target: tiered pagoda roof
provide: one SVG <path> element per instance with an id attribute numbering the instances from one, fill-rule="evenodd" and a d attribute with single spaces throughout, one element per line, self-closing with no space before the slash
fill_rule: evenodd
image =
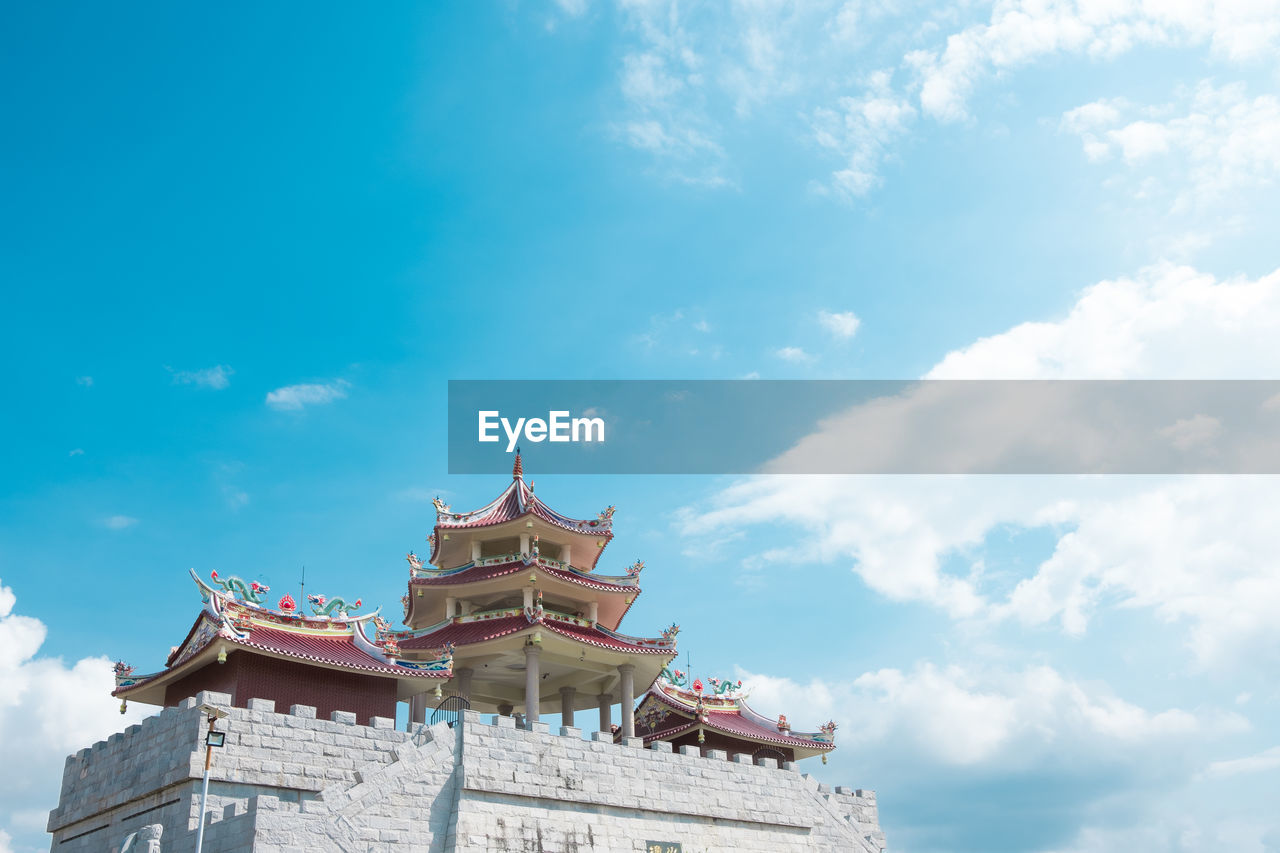
<path id="1" fill-rule="evenodd" d="M 544 557 L 536 553 L 511 553 L 475 560 L 453 569 L 436 569 L 422 565 L 411 567 L 408 597 L 406 603 L 405 622 L 410 625 L 442 616 L 441 603 L 449 588 L 466 589 L 471 595 L 489 589 L 497 590 L 509 587 L 516 576 L 524 574 L 520 579 L 552 593 L 562 591 L 567 599 L 580 596 L 583 591 L 595 595 L 598 603 L 597 621 L 615 630 L 640 593 L 639 572 L 643 565 L 630 567 L 626 576 L 597 575 L 574 567 L 565 562 Z M 425 599 L 416 590 L 438 589 L 439 593 Z"/>
<path id="2" fill-rule="evenodd" d="M 689 685 L 685 674 L 668 669 L 657 679 L 639 704 L 636 713 L 636 730 L 646 744 L 656 741 L 707 744 L 709 748 L 726 748 L 740 752 L 769 754 L 772 746 L 786 760 L 795 760 L 826 753 L 834 749 L 835 722 L 829 722 L 817 732 L 793 732 L 784 716 L 770 718 L 755 711 L 746 702 L 746 695 L 741 692 L 741 684 L 711 678 L 705 687 L 699 678 Z"/>
<path id="3" fill-rule="evenodd" d="M 510 482 L 496 499 L 474 511 L 456 512 L 438 498 L 428 560 L 409 552 L 410 575 L 403 619 L 410 628 L 393 636 L 408 657 L 448 644 L 456 649 L 457 688 L 476 709 L 499 709 L 534 705 L 568 691 L 563 701 L 578 709 L 596 706 L 603 695 L 625 698 L 630 713 L 633 686 L 644 689 L 676 654 L 676 625 L 652 639 L 619 634 L 618 627 L 639 594 L 643 562 L 637 561 L 618 575 L 595 574 L 594 569 L 613 535 L 613 506 L 591 519 L 576 519 L 552 509 L 535 495 L 533 484 L 525 480 L 522 459 L 517 452 Z M 528 683 L 529 655 L 537 654 L 538 686 Z"/>
<path id="4" fill-rule="evenodd" d="M 671 629 L 661 638 L 635 638 L 603 628 L 578 617 L 544 611 L 540 613 L 527 613 L 522 609 L 508 609 L 452 618 L 419 631 L 400 632 L 396 634 L 400 647 L 405 650 L 437 648 L 447 643 L 457 646 L 476 644 L 532 628 L 535 624 L 549 629 L 553 634 L 606 649 L 644 654 L 663 655 L 670 659 L 676 653 L 676 631 Z"/>
<path id="5" fill-rule="evenodd" d="M 514 528 L 513 522 L 525 521 L 524 527 L 535 533 L 555 531 L 562 540 L 564 532 L 584 546 L 574 551 L 579 566 L 588 571 L 593 570 L 605 545 L 613 538 L 612 527 L 613 506 L 608 507 L 592 519 L 576 519 L 557 512 L 535 496 L 533 484 L 525 483 L 521 458 L 517 452 L 511 485 L 492 501 L 479 509 L 467 512 L 457 512 L 437 497 L 434 502 L 437 513 L 435 529 L 430 541 L 432 547 L 427 562 L 440 566 L 459 565 L 466 559 L 457 559 L 450 544 L 454 533 L 462 531 L 474 531 L 508 525 Z"/>

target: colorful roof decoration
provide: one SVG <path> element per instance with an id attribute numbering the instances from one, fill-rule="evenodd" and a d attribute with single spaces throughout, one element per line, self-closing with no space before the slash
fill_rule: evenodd
<path id="1" fill-rule="evenodd" d="M 716 678 L 708 679 L 712 691 L 707 694 L 699 678 L 691 686 L 683 671 L 666 668 L 645 695 L 637 711 L 637 734 L 643 737 L 646 744 L 656 740 L 669 740 L 689 732 L 704 730 L 761 744 L 772 744 L 792 748 L 797 759 L 834 750 L 835 722 L 829 722 L 817 732 L 792 732 L 785 716 L 774 719 L 758 713 L 748 706 L 740 683 Z"/>
<path id="2" fill-rule="evenodd" d="M 636 638 L 612 631 L 581 618 L 544 610 L 539 600 L 534 608 L 515 608 L 454 617 L 443 622 L 417 631 L 398 632 L 395 636 L 403 650 L 434 649 L 448 643 L 457 646 L 472 645 L 529 629 L 536 625 L 548 629 L 554 634 L 579 642 L 615 651 L 673 656 L 676 652 L 676 636 L 669 631 L 661 638 Z"/>
<path id="3" fill-rule="evenodd" d="M 546 559 L 539 556 L 507 554 L 470 562 L 454 569 L 440 570 L 425 569 L 414 571 L 410 585 L 437 586 L 470 583 L 502 576 L 535 567 L 546 575 L 598 591 L 635 594 L 640 591 L 638 574 L 625 576 L 603 576 L 578 570 L 560 561 Z"/>
<path id="4" fill-rule="evenodd" d="M 219 588 L 204 583 L 193 569 L 190 574 L 199 587 L 204 606 L 183 642 L 169 655 L 163 671 L 137 676 L 133 667 L 117 662 L 115 696 L 126 696 L 138 690 L 168 682 L 190 670 L 198 662 L 208 662 L 216 651 L 219 662 L 226 659 L 227 652 L 240 648 L 292 660 L 402 679 L 449 678 L 452 674 L 452 647 L 442 646 L 440 655 L 432 660 L 405 660 L 400 657 L 398 638 L 376 611 L 356 618 L 346 614 L 357 605 L 349 605 L 343 600 L 310 595 L 316 615 L 304 616 L 286 608 L 293 601 L 288 595 L 279 610 L 268 609 L 261 603 L 268 588 L 260 584 L 247 584 L 238 578 L 211 577 Z"/>
<path id="5" fill-rule="evenodd" d="M 494 500 L 477 510 L 466 512 L 456 512 L 438 497 L 433 500 L 437 513 L 436 532 L 429 540 L 432 546 L 432 553 L 428 562 L 436 562 L 444 531 L 483 528 L 505 523 L 527 516 L 535 517 L 551 525 L 573 533 L 608 540 L 612 538 L 612 519 L 615 507 L 609 506 L 593 519 L 574 519 L 552 509 L 534 495 L 533 486 L 524 482 L 521 456 L 517 453 L 514 464 L 512 483 Z M 596 563 L 603 543 L 591 557 L 591 567 Z"/>

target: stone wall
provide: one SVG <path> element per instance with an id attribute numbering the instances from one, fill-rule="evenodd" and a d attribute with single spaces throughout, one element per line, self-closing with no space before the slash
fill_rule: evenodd
<path id="1" fill-rule="evenodd" d="M 354 713 L 334 712 L 328 720 L 316 719 L 314 708 L 300 705 L 278 714 L 270 701 L 250 700 L 248 708 L 232 708 L 217 727 L 227 732 L 226 747 L 214 753 L 204 851 L 379 850 L 428 851 L 643 851 L 646 840 L 680 842 L 685 853 L 716 850 L 779 851 L 842 850 L 878 853 L 883 849 L 874 792 L 822 786 L 789 763 L 781 769 L 766 759 L 757 767 L 745 755 L 728 762 L 719 751 L 703 757 L 691 746 L 672 754 L 669 743 L 644 749 L 637 737 L 618 745 L 599 733 L 587 742 L 577 729 L 563 728 L 553 736 L 541 722 L 531 730 L 516 729 L 510 717 L 485 722 L 475 712 L 464 712 L 458 726 L 416 727 L 413 733 L 396 731 L 390 719 L 374 717 L 368 726 L 358 725 Z M 117 851 L 125 836 L 147 825 L 163 824 L 162 849 L 167 853 L 194 850 L 203 763 L 201 702 L 228 707 L 229 695 L 204 693 L 68 758 L 59 805 L 49 816 L 54 852 Z"/>

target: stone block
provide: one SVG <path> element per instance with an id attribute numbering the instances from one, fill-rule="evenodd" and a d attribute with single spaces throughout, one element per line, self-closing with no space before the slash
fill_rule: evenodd
<path id="1" fill-rule="evenodd" d="M 303 719 L 316 719 L 317 714 L 316 707 L 296 704 L 291 706 L 289 713 L 291 716 Z"/>
<path id="2" fill-rule="evenodd" d="M 257 711 L 271 713 L 275 712 L 275 700 L 256 698 L 252 698 L 248 700 L 247 707 L 249 711 Z"/>
<path id="3" fill-rule="evenodd" d="M 331 722 L 349 725 L 355 725 L 357 720 L 356 712 L 342 711 L 335 710 L 331 712 L 330 717 Z"/>
<path id="4" fill-rule="evenodd" d="M 534 732 L 543 733 L 549 733 L 549 723 L 539 721 L 530 723 L 530 730 Z"/>
<path id="5" fill-rule="evenodd" d="M 737 764 L 743 764 L 748 765 L 752 764 L 752 760 L 750 754 L 740 753 L 735 753 L 732 757 L 732 761 Z"/>
<path id="6" fill-rule="evenodd" d="M 592 737 L 591 738 L 592 742 L 601 743 L 613 743 L 613 737 L 611 733 L 597 731 L 592 733 Z"/>
<path id="7" fill-rule="evenodd" d="M 515 729 L 515 719 L 510 716 L 497 715 L 499 716 L 494 717 L 494 726 L 501 729 Z"/>
<path id="8" fill-rule="evenodd" d="M 391 718 L 375 716 L 370 718 L 370 727 L 374 729 L 385 730 L 395 730 L 395 720 Z"/>
<path id="9" fill-rule="evenodd" d="M 771 769 L 778 769 L 778 761 L 774 758 L 762 757 L 756 761 L 756 765 Z"/>
<path id="10" fill-rule="evenodd" d="M 649 747 L 652 751 L 660 753 L 672 753 L 672 746 L 669 742 L 661 741 L 653 741 Z"/>
<path id="11" fill-rule="evenodd" d="M 559 731 L 560 736 L 573 738 L 577 739 L 581 739 L 581 729 L 576 727 L 566 726 L 561 726 Z"/>
<path id="12" fill-rule="evenodd" d="M 223 706 L 230 705 L 232 701 L 231 694 L 213 691 L 200 691 L 196 696 L 196 706 L 206 704 L 214 706 Z"/>
<path id="13" fill-rule="evenodd" d="M 723 761 L 727 760 L 727 751 L 712 749 L 707 751 L 706 757 L 710 759 Z"/>
<path id="14" fill-rule="evenodd" d="M 701 748 L 695 745 L 683 745 L 679 747 L 679 754 L 687 756 L 701 757 Z"/>
<path id="15" fill-rule="evenodd" d="M 621 742 L 624 747 L 638 748 L 643 748 L 643 737 L 622 737 Z"/>

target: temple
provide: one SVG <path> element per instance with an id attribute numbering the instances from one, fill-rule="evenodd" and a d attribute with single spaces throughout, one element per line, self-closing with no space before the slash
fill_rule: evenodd
<path id="1" fill-rule="evenodd" d="M 695 746 L 701 750 L 721 750 L 728 755 L 748 754 L 754 763 L 763 758 L 774 759 L 779 765 L 818 755 L 826 762 L 826 754 L 834 749 L 835 722 L 825 723 L 818 733 L 793 732 L 784 714 L 774 720 L 756 712 L 746 704 L 741 682 L 710 678 L 706 686 L 696 677 L 690 685 L 687 675 L 679 670 L 665 669 L 645 695 L 637 710 L 638 726 L 646 746 L 658 741 L 669 742 L 673 748 Z"/>
<path id="2" fill-rule="evenodd" d="M 182 643 L 172 649 L 161 672 L 141 676 L 123 662 L 116 664 L 116 696 L 122 699 L 122 714 L 128 700 L 171 707 L 203 690 L 230 694 L 234 705 L 244 707 L 251 698 L 271 699 L 285 708 L 296 704 L 316 707 L 319 712 L 350 711 L 364 724 L 374 717 L 395 717 L 396 703 L 418 694 L 451 675 L 451 661 L 445 648 L 412 661 L 401 658 L 388 624 L 375 613 L 352 618 L 349 613 L 361 604 L 317 595 L 308 597 L 313 611 L 309 617 L 298 612 L 295 600 L 286 593 L 274 609 L 266 605 L 267 586 L 212 572 L 213 587 L 192 571 L 204 605 Z"/>
<path id="3" fill-rule="evenodd" d="M 171 707 L 203 690 L 228 694 L 234 706 L 245 707 L 250 699 L 271 700 L 276 707 L 311 706 L 321 714 L 353 711 L 360 722 L 396 717 L 397 702 L 408 702 L 409 726 L 454 719 L 465 710 L 519 717 L 524 728 L 537 723 L 546 708 L 560 714 L 563 726 L 574 727 L 576 712 L 597 709 L 599 731 L 619 740 L 641 736 L 645 744 L 660 742 L 787 762 L 824 754 L 834 748 L 834 722 L 815 733 L 792 732 L 784 716 L 774 721 L 750 709 L 738 684 L 709 678 L 709 688 L 672 668 L 679 628 L 674 623 L 655 637 L 628 636 L 617 629 L 638 595 L 644 563 L 638 560 L 617 576 L 597 574 L 595 569 L 612 537 L 613 506 L 588 519 L 575 519 L 553 510 L 535 495 L 517 452 L 510 484 L 493 501 L 475 511 L 457 512 L 436 498 L 436 520 L 426 561 L 410 551 L 408 593 L 403 597 L 405 630 L 393 630 L 377 611 L 356 616 L 362 602 L 307 595 L 311 613 L 304 616 L 288 593 L 270 607 L 266 585 L 211 573 L 208 583 L 192 570 L 203 605 L 184 641 L 172 649 L 161 672 L 140 676 L 123 663 L 117 664 L 115 695 L 122 699 Z M 613 705 L 619 705 L 618 724 L 613 724 Z"/>
<path id="4" fill-rule="evenodd" d="M 585 521 L 560 514 L 541 501 L 524 478 L 521 457 L 517 453 L 509 486 L 490 503 L 471 512 L 457 512 L 436 498 L 437 516 L 426 564 L 411 551 L 409 590 L 404 600 L 407 631 L 397 636 L 402 652 L 411 659 L 420 653 L 425 661 L 441 646 L 452 649 L 454 667 L 448 686 L 460 707 L 504 715 L 521 713 L 527 722 L 538 722 L 545 702 L 552 702 L 566 726 L 574 726 L 575 711 L 596 707 L 601 731 L 612 731 L 612 705 L 620 705 L 620 730 L 627 736 L 635 735 L 634 709 L 638 683 L 643 691 L 675 656 L 678 627 L 673 625 L 656 638 L 633 637 L 617 632 L 621 621 L 640 592 L 641 562 L 637 561 L 620 576 L 603 576 L 594 571 L 612 535 L 613 506 Z M 411 701 L 411 721 L 425 722 L 430 695 Z"/>

